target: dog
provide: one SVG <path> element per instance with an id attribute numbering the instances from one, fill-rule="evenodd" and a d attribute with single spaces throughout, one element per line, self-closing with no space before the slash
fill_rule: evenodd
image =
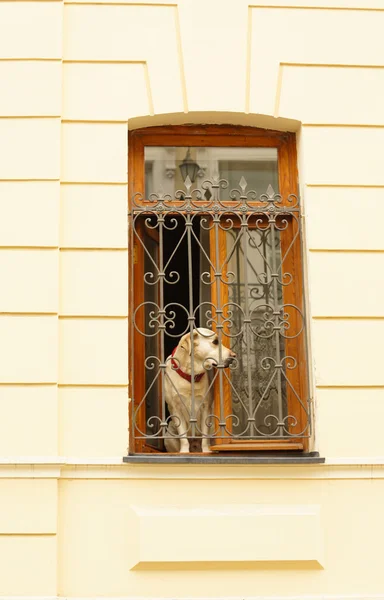
<path id="1" fill-rule="evenodd" d="M 196 420 L 196 436 L 202 436 L 201 446 L 203 454 L 210 452 L 209 443 L 209 416 L 211 412 L 213 398 L 209 380 L 208 371 L 219 364 L 221 351 L 221 364 L 226 368 L 235 360 L 236 356 L 229 348 L 221 344 L 220 348 L 218 337 L 216 333 L 209 329 L 203 328 L 198 328 L 182 337 L 171 356 L 167 358 L 167 365 L 165 371 L 165 399 L 169 409 L 171 417 L 165 438 L 165 445 L 167 452 L 176 453 L 188 453 L 196 450 L 196 440 L 187 439 L 191 432 L 191 409 L 193 400 Z M 194 383 L 192 387 L 192 361 L 194 366 Z"/>

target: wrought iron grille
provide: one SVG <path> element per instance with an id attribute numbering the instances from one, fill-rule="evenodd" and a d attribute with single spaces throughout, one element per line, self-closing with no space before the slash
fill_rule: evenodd
<path id="1" fill-rule="evenodd" d="M 162 450 L 171 446 L 170 439 L 180 448 L 184 439 L 206 450 L 208 444 L 216 450 L 231 444 L 257 441 L 296 442 L 311 435 L 311 419 L 307 380 L 305 322 L 300 254 L 301 250 L 301 225 L 299 200 L 294 194 L 284 199 L 269 186 L 265 195 L 247 189 L 247 181 L 242 176 L 237 189 L 228 190 L 228 181 L 213 177 L 194 190 L 188 177 L 184 188 L 173 195 L 151 193 L 146 200 L 139 192 L 132 197 L 129 219 L 132 246 L 131 277 L 132 320 L 131 325 L 132 359 L 131 380 L 132 436 L 146 446 Z M 190 356 L 171 357 L 171 351 L 187 336 L 217 339 L 217 354 L 196 359 L 196 345 L 190 344 Z M 202 399 L 196 375 L 201 373 L 208 378 Z M 170 391 L 179 400 L 177 411 L 167 397 Z M 184 369 L 190 376 L 190 382 L 173 374 Z M 226 348 L 236 355 L 228 365 Z"/>

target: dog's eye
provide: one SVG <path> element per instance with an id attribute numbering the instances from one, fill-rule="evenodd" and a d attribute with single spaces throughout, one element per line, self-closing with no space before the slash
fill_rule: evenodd
<path id="1" fill-rule="evenodd" d="M 212 343 L 215 345 L 218 345 L 219 344 L 218 339 L 215 339 L 215 341 L 214 339 Z"/>

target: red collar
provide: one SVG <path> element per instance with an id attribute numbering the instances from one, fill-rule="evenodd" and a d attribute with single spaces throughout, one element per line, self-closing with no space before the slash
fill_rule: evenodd
<path id="1" fill-rule="evenodd" d="M 183 372 L 178 366 L 177 361 L 172 358 L 171 359 L 172 366 L 174 371 L 179 374 L 182 378 L 186 380 L 190 383 L 192 382 L 192 376 L 188 374 Z M 205 374 L 205 371 L 194 376 L 194 380 L 195 382 L 199 382 Z M 177 346 L 173 351 L 171 355 L 171 357 L 173 357 L 177 349 Z"/>

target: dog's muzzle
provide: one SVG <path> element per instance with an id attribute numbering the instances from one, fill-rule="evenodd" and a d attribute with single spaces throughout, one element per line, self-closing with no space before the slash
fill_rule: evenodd
<path id="1" fill-rule="evenodd" d="M 235 360 L 236 359 L 236 355 L 235 353 L 231 353 L 231 354 L 224 362 L 224 367 L 226 368 L 230 366 Z"/>

